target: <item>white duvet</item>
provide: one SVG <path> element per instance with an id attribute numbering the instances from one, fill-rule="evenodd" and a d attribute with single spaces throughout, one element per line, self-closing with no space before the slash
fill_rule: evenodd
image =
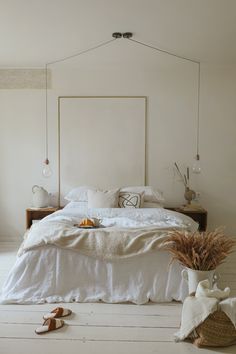
<path id="1" fill-rule="evenodd" d="M 161 249 L 162 244 L 168 235 L 168 231 L 174 229 L 191 229 L 191 225 L 181 219 L 175 215 L 170 215 L 163 209 L 129 209 L 94 209 L 83 212 L 78 210 L 74 215 L 71 211 L 67 217 L 65 211 L 54 214 L 42 221 L 32 226 L 28 235 L 22 245 L 18 254 L 19 256 L 23 253 L 41 246 L 48 245 L 53 245 L 65 249 L 75 250 L 81 254 L 105 260 L 113 260 L 123 258 L 132 257 L 152 251 Z M 76 227 L 85 216 L 100 218 L 101 226 L 95 229 L 84 229 Z"/>
<path id="2" fill-rule="evenodd" d="M 93 258 L 74 250 L 60 248 L 47 242 L 46 232 L 41 238 L 46 240 L 41 246 L 21 252 L 3 287 L 0 302 L 5 303 L 31 303 L 54 302 L 69 302 L 73 301 L 84 302 L 101 301 L 110 302 L 123 302 L 130 301 L 140 304 L 150 301 L 159 301 L 183 300 L 188 292 L 181 278 L 181 267 L 175 263 L 169 266 L 170 256 L 164 251 L 153 251 L 120 261 L 111 261 Z M 38 224 L 52 230 L 54 225 L 59 223 L 69 229 L 85 217 L 95 217 L 101 219 L 104 226 L 113 229 L 120 228 L 155 227 L 163 230 L 173 228 L 183 229 L 193 231 L 197 229 L 197 224 L 187 216 L 160 208 L 134 209 L 91 209 L 67 207 L 53 214 L 42 220 Z M 35 225 L 26 237 L 25 244 L 32 238 L 34 229 L 40 226 Z"/>
<path id="3" fill-rule="evenodd" d="M 156 226 L 160 228 L 182 228 L 192 230 L 196 230 L 198 226 L 191 218 L 182 214 L 162 208 L 105 208 L 89 209 L 85 207 L 77 207 L 75 203 L 71 203 L 63 209 L 44 218 L 41 222 L 45 222 L 58 221 L 63 222 L 68 225 L 72 225 L 77 223 L 85 217 L 95 217 L 102 220 L 102 224 L 106 227 L 133 227 Z"/>

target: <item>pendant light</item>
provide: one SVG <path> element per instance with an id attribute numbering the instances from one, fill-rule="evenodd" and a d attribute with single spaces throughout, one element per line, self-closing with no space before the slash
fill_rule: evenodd
<path id="1" fill-rule="evenodd" d="M 195 157 L 195 160 L 192 167 L 193 173 L 198 174 L 202 173 L 201 172 L 201 169 L 200 156 L 198 153 Z"/>
<path id="2" fill-rule="evenodd" d="M 49 160 L 47 157 L 44 161 L 44 163 L 42 171 L 43 176 L 46 178 L 50 177 L 52 175 L 52 171 L 50 165 Z"/>
<path id="3" fill-rule="evenodd" d="M 201 167 L 199 151 L 199 143 L 200 125 L 200 80 L 201 72 L 200 63 L 199 61 L 198 70 L 198 97 L 197 116 L 197 127 L 196 146 L 196 153 L 195 160 L 192 167 L 193 173 L 197 174 L 201 173 Z"/>
<path id="4" fill-rule="evenodd" d="M 46 63 L 45 70 L 45 156 L 46 154 L 45 159 L 43 163 L 43 166 L 42 171 L 43 177 L 48 178 L 52 175 L 52 171 L 50 165 L 50 163 L 48 157 L 48 68 Z"/>

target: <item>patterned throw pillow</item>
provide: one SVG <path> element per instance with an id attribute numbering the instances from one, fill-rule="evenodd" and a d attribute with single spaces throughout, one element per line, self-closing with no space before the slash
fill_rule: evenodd
<path id="1" fill-rule="evenodd" d="M 124 192 L 120 192 L 119 195 L 118 206 L 121 208 L 138 208 L 142 207 L 143 201 L 143 193 L 138 193 Z"/>

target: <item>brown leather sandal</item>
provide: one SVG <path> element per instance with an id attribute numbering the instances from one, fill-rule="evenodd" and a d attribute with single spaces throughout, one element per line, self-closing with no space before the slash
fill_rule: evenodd
<path id="1" fill-rule="evenodd" d="M 53 331 L 62 327 L 63 327 L 64 323 L 64 321 L 63 320 L 51 318 L 46 320 L 45 321 L 42 326 L 38 327 L 35 331 L 36 334 L 43 334 L 48 332 Z"/>
<path id="2" fill-rule="evenodd" d="M 54 309 L 49 313 L 48 313 L 43 316 L 43 320 L 44 318 L 45 320 L 51 318 L 58 318 L 68 316 L 72 313 L 72 311 L 68 309 L 60 307 L 58 307 Z"/>

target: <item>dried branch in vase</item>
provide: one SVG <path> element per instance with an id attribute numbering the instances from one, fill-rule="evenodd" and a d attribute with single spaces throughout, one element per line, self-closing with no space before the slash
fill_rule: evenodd
<path id="1" fill-rule="evenodd" d="M 191 202 L 196 196 L 196 192 L 194 190 L 190 189 L 190 180 L 189 167 L 187 167 L 187 172 L 186 176 L 185 174 L 183 175 L 180 170 L 176 162 L 174 164 L 179 175 L 185 187 L 185 191 L 184 196 L 187 202 L 187 205 L 190 206 Z"/>
<path id="2" fill-rule="evenodd" d="M 187 179 L 185 175 L 183 176 L 176 162 L 174 164 L 179 175 L 185 187 L 188 187 Z"/>

